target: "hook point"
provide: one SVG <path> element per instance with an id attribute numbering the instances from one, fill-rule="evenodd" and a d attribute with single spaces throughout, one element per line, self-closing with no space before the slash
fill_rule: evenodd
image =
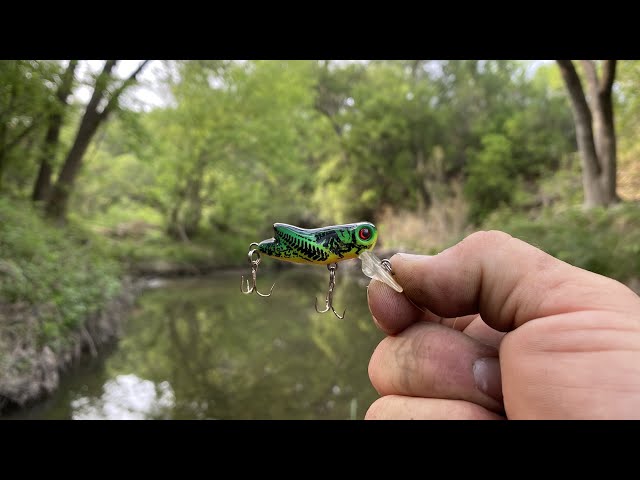
<path id="1" fill-rule="evenodd" d="M 341 317 L 332 307 L 332 310 L 335 316 L 340 319 L 344 319 L 346 312 L 346 307 L 342 315 Z"/>
<path id="2" fill-rule="evenodd" d="M 272 291 L 275 286 L 275 283 L 274 283 L 271 288 L 269 292 L 269 294 L 264 294 L 258 291 L 256 287 L 255 290 L 255 292 L 260 296 L 264 297 L 268 297 L 271 296 Z"/>

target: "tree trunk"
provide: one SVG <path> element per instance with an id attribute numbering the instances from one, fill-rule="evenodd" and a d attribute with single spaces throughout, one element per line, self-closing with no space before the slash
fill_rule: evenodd
<path id="1" fill-rule="evenodd" d="M 202 198 L 201 191 L 202 187 L 203 171 L 206 164 L 207 158 L 205 154 L 201 154 L 196 164 L 188 175 L 184 187 L 179 190 L 176 201 L 170 214 L 169 224 L 167 228 L 167 233 L 173 238 L 179 239 L 185 242 L 191 241 L 188 238 L 197 235 L 202 214 Z"/>
<path id="2" fill-rule="evenodd" d="M 198 233 L 202 212 L 202 199 L 201 195 L 202 179 L 202 175 L 200 174 L 191 178 L 188 183 L 188 187 L 187 208 L 184 215 L 184 226 L 186 234 L 190 237 L 192 237 Z"/>
<path id="3" fill-rule="evenodd" d="M 421 146 L 416 148 L 414 155 L 416 160 L 415 168 L 418 185 L 418 201 L 417 210 L 420 215 L 423 215 L 431 206 L 432 201 L 428 185 L 427 164 L 424 150 Z"/>
<path id="4" fill-rule="evenodd" d="M 169 222 L 167 229 L 167 233 L 171 238 L 178 239 L 186 243 L 190 242 L 180 219 L 180 211 L 182 203 L 181 201 L 175 204 L 171 211 Z"/>
<path id="5" fill-rule="evenodd" d="M 2 180 L 5 168 L 6 159 L 8 151 L 7 144 L 7 136 L 8 130 L 7 126 L 8 119 L 0 121 L 0 191 L 2 188 Z M 7 111 L 10 115 L 12 112 L 14 103 L 16 96 L 16 83 L 14 83 L 11 88 Z M 17 71 L 17 62 L 14 66 L 14 71 Z"/>
<path id="6" fill-rule="evenodd" d="M 597 152 L 602 168 L 601 186 L 605 197 L 610 204 L 620 201 L 616 191 L 616 178 L 617 174 L 616 161 L 617 154 L 612 96 L 612 88 L 615 75 L 616 61 L 611 60 L 605 61 L 603 68 L 603 76 L 601 80 L 598 79 L 596 68 L 592 60 L 582 61 L 587 76 L 588 94 L 589 103 L 594 114 L 594 138 Z"/>
<path id="7" fill-rule="evenodd" d="M 584 201 L 585 207 L 607 206 L 619 200 L 616 191 L 616 145 L 612 99 L 612 88 L 615 75 L 615 60 L 605 61 L 603 79 L 599 81 L 595 66 L 591 61 L 583 61 L 589 94 L 589 103 L 586 97 L 579 77 L 571 60 L 557 60 L 564 81 L 570 97 L 576 132 L 576 138 L 582 162 Z"/>
<path id="8" fill-rule="evenodd" d="M 106 60 L 102 73 L 97 78 L 94 91 L 81 122 L 73 145 L 67 156 L 57 181 L 51 192 L 46 208 L 47 215 L 58 220 L 65 218 L 69 197 L 71 193 L 75 179 L 80 169 L 84 155 L 94 135 L 101 123 L 105 121 L 109 114 L 115 107 L 121 94 L 136 78 L 148 61 L 144 61 L 119 88 L 113 92 L 107 104 L 102 111 L 98 111 L 99 104 L 105 99 L 112 69 L 116 66 L 116 60 Z"/>
<path id="9" fill-rule="evenodd" d="M 34 202 L 45 201 L 50 189 L 52 169 L 51 164 L 51 159 L 55 156 L 59 142 L 59 135 L 63 120 L 64 109 L 67 105 L 68 96 L 71 92 L 75 70 L 78 64 L 78 60 L 70 60 L 69 64 L 60 84 L 56 96 L 59 103 L 49 117 L 47 130 L 44 145 L 41 153 L 40 166 L 37 178 L 33 189 L 32 198 Z"/>

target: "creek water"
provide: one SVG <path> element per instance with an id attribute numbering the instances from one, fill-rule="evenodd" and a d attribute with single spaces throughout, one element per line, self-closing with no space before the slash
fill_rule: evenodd
<path id="1" fill-rule="evenodd" d="M 240 294 L 240 273 L 220 273 L 203 278 L 163 281 L 140 296 L 126 323 L 124 335 L 116 345 L 96 358 L 87 360 L 64 375 L 59 389 L 53 396 L 31 408 L 14 414 L 9 418 L 54 419 L 362 419 L 369 405 L 378 397 L 369 380 L 367 370 L 371 354 L 384 335 L 373 324 L 367 305 L 366 286 L 370 280 L 360 272 L 337 270 L 333 304 L 340 314 L 346 308 L 345 319 L 338 319 L 331 312 L 319 314 L 314 309 L 314 296 L 318 299 L 319 309 L 323 307 L 329 279 L 327 268 L 296 266 L 284 271 L 258 271 L 258 288 L 266 292 L 276 282 L 272 297 Z"/>

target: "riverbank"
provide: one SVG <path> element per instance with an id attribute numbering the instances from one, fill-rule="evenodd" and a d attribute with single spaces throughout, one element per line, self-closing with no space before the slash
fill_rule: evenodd
<path id="1" fill-rule="evenodd" d="M 120 331 L 120 320 L 133 302 L 139 286 L 118 261 L 109 256 L 100 238 L 75 225 L 57 226 L 50 224 L 30 203 L 1 198 L 0 203 L 0 336 L 0 411 L 25 405 L 40 399 L 56 389 L 62 372 L 85 353 L 95 354 L 101 346 L 117 337 Z"/>
<path id="2" fill-rule="evenodd" d="M 72 220 L 63 226 L 51 224 L 31 202 L 0 198 L 0 416 L 9 410 L 27 406 L 43 399 L 55 392 L 62 376 L 73 364 L 99 352 L 120 338 L 124 321 L 138 296 L 145 288 L 153 286 L 153 279 L 203 275 L 225 268 L 241 266 L 241 261 L 229 262 L 242 256 L 221 254 L 205 242 L 176 242 L 159 235 L 144 238 L 114 237 Z"/>
<path id="3" fill-rule="evenodd" d="M 24 407 L 40 400 L 56 391 L 59 385 L 61 376 L 70 367 L 85 356 L 97 356 L 102 349 L 120 338 L 124 319 L 134 304 L 138 294 L 144 287 L 143 283 L 129 278 L 123 280 L 121 292 L 107 303 L 102 309 L 88 316 L 81 326 L 70 333 L 64 346 L 55 349 L 48 345 L 41 345 L 35 333 L 42 318 L 42 313 L 39 309 L 25 303 L 19 303 L 0 306 L 0 335 L 3 351 L 3 363 L 0 378 L 0 414 L 12 409 Z"/>

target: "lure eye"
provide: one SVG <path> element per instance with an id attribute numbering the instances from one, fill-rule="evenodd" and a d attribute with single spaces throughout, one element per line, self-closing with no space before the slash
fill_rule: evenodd
<path id="1" fill-rule="evenodd" d="M 369 229 L 369 228 L 364 227 L 366 228 L 362 228 L 359 232 L 359 235 L 360 239 L 367 241 L 371 236 L 371 233 Z"/>

